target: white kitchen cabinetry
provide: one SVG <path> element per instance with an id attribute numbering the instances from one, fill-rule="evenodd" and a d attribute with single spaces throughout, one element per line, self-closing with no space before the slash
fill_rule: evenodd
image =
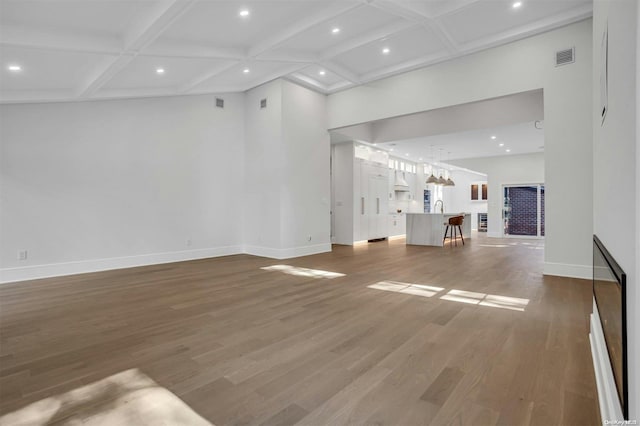
<path id="1" fill-rule="evenodd" d="M 390 214 L 388 219 L 389 221 L 389 236 L 393 236 L 404 235 L 406 234 L 406 216 L 403 214 Z"/>
<path id="2" fill-rule="evenodd" d="M 389 179 L 388 158 L 385 152 L 384 157 L 378 152 L 370 159 L 361 158 L 362 152 L 355 151 L 355 144 L 339 144 L 332 149 L 332 175 L 333 199 L 332 204 L 333 242 L 340 244 L 352 244 L 357 241 L 370 240 L 385 238 L 389 236 L 389 225 L 388 221 L 389 203 L 388 183 Z"/>

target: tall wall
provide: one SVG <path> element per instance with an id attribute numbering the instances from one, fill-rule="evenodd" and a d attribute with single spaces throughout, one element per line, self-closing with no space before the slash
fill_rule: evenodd
<path id="1" fill-rule="evenodd" d="M 640 191 L 640 160 L 638 156 L 638 79 L 637 35 L 639 15 L 637 0 L 604 0 L 594 2 L 593 55 L 593 91 L 594 95 L 593 120 L 593 157 L 594 183 L 593 190 L 594 232 L 627 274 L 627 298 L 630 419 L 637 419 L 640 415 L 640 335 L 640 259 Z M 600 116 L 601 96 L 600 98 L 601 43 L 603 31 L 608 25 L 608 111 L 603 125 Z"/>
<path id="2" fill-rule="evenodd" d="M 215 96 L 199 96 L 75 103 L 0 105 L 0 233 L 0 264 L 3 281 L 16 280 L 234 253 L 241 251 L 241 224 L 235 219 L 242 206 L 242 196 L 238 182 L 243 176 L 244 103 L 242 94 L 224 95 L 225 109 L 215 108 Z M 27 250 L 27 259 L 18 261 L 18 250 Z"/>
<path id="3" fill-rule="evenodd" d="M 336 128 L 360 123 L 539 89 L 543 89 L 545 126 L 545 175 L 547 212 L 545 262 L 545 273 L 589 277 L 591 273 L 591 235 L 593 231 L 593 222 L 590 214 L 570 215 L 565 213 L 578 211 L 587 212 L 592 209 L 592 140 L 591 117 L 592 43 L 591 20 L 585 20 L 556 30 L 450 61 L 333 94 L 328 97 L 329 128 Z M 562 67 L 554 67 L 554 52 L 575 45 L 576 62 Z"/>
<path id="4" fill-rule="evenodd" d="M 248 253 L 277 258 L 284 258 L 330 251 L 330 194 L 329 135 L 327 131 L 325 96 L 283 80 L 276 80 L 247 92 L 246 113 L 247 117 L 246 140 L 246 176 L 245 185 L 247 197 L 245 207 L 245 248 Z M 261 99 L 267 99 L 267 108 L 261 109 L 259 103 Z"/>

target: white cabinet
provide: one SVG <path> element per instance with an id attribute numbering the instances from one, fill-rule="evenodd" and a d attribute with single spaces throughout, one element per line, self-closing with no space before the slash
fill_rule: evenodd
<path id="1" fill-rule="evenodd" d="M 354 180 L 354 192 L 356 204 L 358 207 L 355 212 L 354 222 L 356 225 L 354 228 L 354 238 L 356 241 L 361 240 L 367 240 L 385 238 L 389 235 L 387 219 L 388 213 L 388 166 L 359 159 L 356 159 L 355 170 L 358 175 Z"/>
<path id="2" fill-rule="evenodd" d="M 402 235 L 406 234 L 406 216 L 403 214 L 390 214 L 388 218 L 389 224 L 389 236 L 393 236 Z"/>
<path id="3" fill-rule="evenodd" d="M 369 150 L 371 155 L 365 156 L 362 152 L 356 153 L 357 144 L 351 143 L 343 143 L 332 146 L 331 176 L 332 194 L 332 241 L 339 244 L 352 244 L 357 241 L 385 238 L 389 236 L 389 176 L 388 157 L 386 153 Z"/>

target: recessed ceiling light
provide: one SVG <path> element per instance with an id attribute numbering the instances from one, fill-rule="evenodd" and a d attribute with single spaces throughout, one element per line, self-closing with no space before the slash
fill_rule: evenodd
<path id="1" fill-rule="evenodd" d="M 390 148 L 390 151 L 394 151 L 394 148 Z"/>
<path id="2" fill-rule="evenodd" d="M 419 160 L 420 161 L 422 161 L 424 159 L 420 157 Z"/>
<path id="3" fill-rule="evenodd" d="M 522 6 L 522 2 L 518 1 L 517 1 L 512 4 L 512 8 L 516 9 Z"/>
<path id="4" fill-rule="evenodd" d="M 508 152 L 512 152 L 511 151 L 510 149 L 506 149 L 507 154 Z"/>
<path id="5" fill-rule="evenodd" d="M 250 69 L 246 68 L 243 70 L 243 73 L 248 74 L 250 71 Z"/>
<path id="6" fill-rule="evenodd" d="M 12 64 L 8 66 L 7 69 L 12 72 L 20 72 L 22 69 L 20 65 L 14 64 Z"/>
<path id="7" fill-rule="evenodd" d="M 337 34 L 341 31 L 340 28 L 336 27 L 331 30 L 332 34 Z"/>
<path id="8" fill-rule="evenodd" d="M 390 53 L 390 49 L 385 47 L 385 48 L 382 49 L 382 53 L 384 54 L 388 54 Z"/>
<path id="9" fill-rule="evenodd" d="M 377 146 L 377 143 L 373 143 L 373 146 Z"/>
<path id="10" fill-rule="evenodd" d="M 239 16 L 245 18 L 249 16 L 250 14 L 249 10 L 245 9 L 241 9 L 239 13 Z"/>
<path id="11" fill-rule="evenodd" d="M 322 70 L 320 72 L 319 70 L 319 75 L 324 76 L 326 73 L 326 71 Z"/>
<path id="12" fill-rule="evenodd" d="M 409 156 L 409 153 L 404 154 L 407 156 Z"/>
<path id="13" fill-rule="evenodd" d="M 156 71 L 157 74 L 163 74 L 165 73 L 165 69 L 163 68 L 157 68 Z"/>
<path id="14" fill-rule="evenodd" d="M 493 134 L 491 137 L 492 140 L 495 140 L 496 138 L 495 134 L 494 136 Z"/>
<path id="15" fill-rule="evenodd" d="M 500 143 L 499 146 L 502 147 L 504 146 L 504 143 Z"/>

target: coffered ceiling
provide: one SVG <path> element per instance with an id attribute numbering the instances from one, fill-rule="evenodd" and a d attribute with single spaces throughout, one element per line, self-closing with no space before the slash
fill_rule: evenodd
<path id="1" fill-rule="evenodd" d="M 399 0 L 282 0 L 278 1 L 192 0 L 0 0 L 0 102 L 22 102 L 97 99 L 243 91 L 282 76 L 326 94 L 512 41 L 590 17 L 593 3 L 587 0 L 435 0 L 421 1 Z"/>

